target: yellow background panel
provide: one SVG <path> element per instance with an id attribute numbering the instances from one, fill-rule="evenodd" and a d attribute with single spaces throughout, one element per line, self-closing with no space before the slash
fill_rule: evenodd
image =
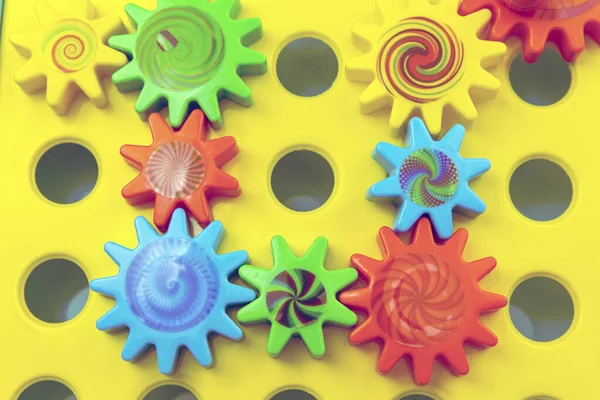
<path id="1" fill-rule="evenodd" d="M 325 328 L 327 355 L 321 360 L 313 359 L 299 340 L 294 339 L 277 360 L 266 355 L 267 325 L 245 327 L 246 339 L 238 344 L 221 337 L 211 339 L 215 366 L 205 370 L 186 352 L 175 377 L 163 377 L 157 369 L 155 352 L 136 363 L 123 362 L 119 356 L 127 334 L 107 334 L 96 329 L 95 322 L 115 302 L 92 292 L 81 314 L 64 324 L 47 324 L 36 319 L 26 308 L 23 295 L 25 280 L 32 269 L 45 259 L 65 257 L 79 264 L 89 280 L 117 273 L 117 267 L 102 250 L 106 240 L 135 247 L 134 217 L 138 215 L 153 216 L 150 207 L 129 207 L 119 192 L 137 174 L 119 155 L 121 144 L 150 144 L 149 128 L 132 109 L 138 93 L 120 94 L 108 79 L 103 82 L 110 101 L 107 109 L 97 109 L 81 94 L 66 117 L 58 117 L 45 102 L 43 92 L 28 96 L 14 82 L 14 75 L 26 62 L 8 41 L 9 34 L 37 25 L 32 0 L 8 0 L 5 5 L 0 58 L 0 119 L 2 127 L 0 204 L 2 271 L 0 282 L 0 353 L 2 361 L 0 399 L 13 399 L 33 381 L 49 378 L 64 382 L 81 399 L 139 399 L 151 388 L 170 381 L 187 386 L 202 399 L 265 399 L 286 387 L 304 388 L 320 399 L 393 399 L 414 391 L 442 399 L 525 399 L 539 394 L 565 400 L 591 398 L 597 391 L 594 379 L 600 352 L 595 340 L 600 328 L 597 239 L 593 227 L 599 223 L 597 179 L 600 168 L 597 95 L 600 91 L 600 48 L 591 42 L 571 69 L 573 80 L 567 97 L 549 107 L 537 107 L 520 100 L 511 87 L 507 73 L 512 59 L 518 56 L 519 42 L 512 40 L 503 63 L 492 71 L 503 85 L 495 99 L 476 103 L 480 115 L 468 128 L 461 152 L 462 157 L 487 157 L 493 168 L 470 186 L 487 202 L 487 212 L 474 219 L 455 217 L 455 227 L 466 227 L 470 234 L 465 254 L 467 261 L 494 255 L 499 267 L 481 282 L 484 289 L 509 296 L 519 282 L 533 275 L 550 276 L 566 286 L 575 304 L 575 318 L 567 334 L 550 343 L 536 343 L 520 335 L 511 322 L 508 307 L 482 319 L 500 337 L 498 346 L 483 351 L 467 348 L 471 372 L 465 377 L 455 377 L 437 364 L 430 384 L 417 389 L 403 361 L 385 377 L 375 371 L 378 347 L 373 343 L 354 348 L 347 343 L 348 330 L 331 327 Z M 280 233 L 300 255 L 318 235 L 329 239 L 328 269 L 348 267 L 350 255 L 356 252 L 380 258 L 375 238 L 380 227 L 392 223 L 395 208 L 366 201 L 365 191 L 386 174 L 371 158 L 371 151 L 379 140 L 402 144 L 403 137 L 393 137 L 388 128 L 389 109 L 366 116 L 359 112 L 358 97 L 367 85 L 347 81 L 342 68 L 346 60 L 361 53 L 353 44 L 350 31 L 354 23 L 372 21 L 374 2 L 361 0 L 244 0 L 240 18 L 261 17 L 265 36 L 252 47 L 266 54 L 270 70 L 262 76 L 246 78 L 256 102 L 249 110 L 223 101 L 225 126 L 210 136 L 233 135 L 241 151 L 223 168 L 241 182 L 242 196 L 212 201 L 215 217 L 223 222 L 227 232 L 220 251 L 248 250 L 253 265 L 271 268 L 270 237 Z M 560 163 L 570 176 L 574 193 L 570 208 L 553 222 L 535 222 L 520 215 L 511 202 L 508 189 L 510 175 L 523 161 L 538 156 Z M 307 214 L 290 211 L 276 200 L 270 188 L 270 171 L 280 157 L 294 149 L 309 149 L 324 155 L 335 171 L 335 188 L 326 205 Z M 90 195 L 76 204 L 60 206 L 47 201 L 35 188 L 35 164 L 45 150 L 60 142 L 81 143 L 93 153 L 99 165 L 98 182 Z M 331 88 L 320 96 L 305 99 L 288 93 L 279 82 L 274 68 L 278 53 L 290 40 L 310 35 L 331 45 L 339 60 L 339 76 Z M 95 1 L 99 16 L 117 12 L 126 20 L 121 0 Z M 64 10 L 66 1 L 51 1 L 58 11 Z M 152 10 L 154 1 L 137 3 Z M 446 117 L 443 132 L 455 121 Z"/>

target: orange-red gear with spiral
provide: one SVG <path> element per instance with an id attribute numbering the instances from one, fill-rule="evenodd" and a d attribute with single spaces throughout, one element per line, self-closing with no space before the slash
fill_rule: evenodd
<path id="1" fill-rule="evenodd" d="M 492 12 L 491 27 L 488 32 L 487 40 L 504 41 L 510 36 L 515 35 L 520 37 L 523 42 L 523 59 L 527 62 L 535 62 L 544 49 L 547 42 L 552 42 L 556 44 L 564 60 L 572 63 L 585 46 L 585 33 L 600 45 L 600 0 L 462 0 L 459 9 L 459 14 L 467 15 L 482 9 L 488 9 Z"/>
<path id="2" fill-rule="evenodd" d="M 471 262 L 463 261 L 462 254 L 468 235 L 466 230 L 458 229 L 444 244 L 437 244 L 434 239 L 429 220 L 422 217 L 417 224 L 411 243 L 406 246 L 389 227 L 382 227 L 379 233 L 379 244 L 385 259 L 379 260 L 356 254 L 351 257 L 351 265 L 358 270 L 360 277 L 368 283 L 367 287 L 345 291 L 340 297 L 340 301 L 355 311 L 366 312 L 368 316 L 364 322 L 351 332 L 349 339 L 350 343 L 356 345 L 376 340 L 384 341 L 376 369 L 383 374 L 388 373 L 397 362 L 406 356 L 412 371 L 414 381 L 420 385 L 429 383 L 434 361 L 437 357 L 456 375 L 468 374 L 469 366 L 463 345 L 467 343 L 483 348 L 496 345 L 497 337 L 480 322 L 480 313 L 500 309 L 508 303 L 504 296 L 483 291 L 477 283 L 496 267 L 496 260 L 490 257 Z"/>

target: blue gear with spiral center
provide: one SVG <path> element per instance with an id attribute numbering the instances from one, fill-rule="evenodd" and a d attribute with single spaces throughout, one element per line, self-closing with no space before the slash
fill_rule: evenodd
<path id="1" fill-rule="evenodd" d="M 92 280 L 91 290 L 116 298 L 116 306 L 97 321 L 98 330 L 109 330 L 128 327 L 130 332 L 122 352 L 122 358 L 127 361 L 139 358 L 153 344 L 157 351 L 159 370 L 164 374 L 169 374 L 174 370 L 181 347 L 187 347 L 202 366 L 209 367 L 213 362 L 206 335 L 213 331 L 234 340 L 241 340 L 244 334 L 225 312 L 228 306 L 245 304 L 257 298 L 254 291 L 229 282 L 229 278 L 249 258 L 245 250 L 226 254 L 215 254 L 224 234 L 223 225 L 217 221 L 211 222 L 197 237 L 189 237 L 185 212 L 178 208 L 173 214 L 167 233 L 161 237 L 144 217 L 136 218 L 135 223 L 139 244 L 135 249 L 128 249 L 111 242 L 105 244 L 105 250 L 121 269 L 116 276 Z"/>

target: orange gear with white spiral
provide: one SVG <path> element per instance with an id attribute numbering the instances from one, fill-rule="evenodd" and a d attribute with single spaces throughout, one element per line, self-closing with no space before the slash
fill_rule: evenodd
<path id="1" fill-rule="evenodd" d="M 351 265 L 357 269 L 360 277 L 367 282 L 367 287 L 346 291 L 341 294 L 340 301 L 355 311 L 367 312 L 368 318 L 350 333 L 349 342 L 355 345 L 381 339 L 384 343 L 377 365 L 378 372 L 384 374 L 390 371 L 397 362 L 406 356 L 411 367 L 415 383 L 421 385 L 429 383 L 434 362 L 437 357 L 456 375 L 465 375 L 470 371 L 463 345 L 467 343 L 483 348 L 497 344 L 497 338 L 480 320 L 480 314 L 504 307 L 508 300 L 502 295 L 483 291 L 477 283 L 496 267 L 496 260 L 490 257 L 470 262 L 463 261 L 462 254 L 468 237 L 466 229 L 459 229 L 447 241 L 440 245 L 435 242 L 428 218 L 421 218 L 417 224 L 412 241 L 409 245 L 404 244 L 390 228 L 382 227 L 379 233 L 379 243 L 385 259 L 379 260 L 356 254 L 351 257 Z"/>
<path id="2" fill-rule="evenodd" d="M 468 15 L 483 9 L 489 9 L 492 13 L 491 27 L 488 32 L 487 39 L 497 41 L 504 41 L 509 37 L 515 35 L 520 37 L 523 43 L 523 59 L 530 63 L 535 62 L 543 51 L 548 41 L 556 44 L 564 60 L 572 63 L 585 48 L 585 33 L 600 45 L 600 0 L 462 0 L 459 9 L 459 14 Z"/>

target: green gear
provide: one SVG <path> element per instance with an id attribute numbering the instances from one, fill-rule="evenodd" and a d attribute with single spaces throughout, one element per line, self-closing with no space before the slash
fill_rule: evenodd
<path id="1" fill-rule="evenodd" d="M 214 128 L 219 129 L 223 124 L 219 103 L 220 99 L 226 98 L 244 107 L 249 107 L 253 102 L 251 92 L 240 76 L 267 72 L 265 55 L 247 47 L 262 37 L 262 27 L 260 18 L 235 20 L 241 8 L 240 0 L 158 0 L 157 9 L 150 11 L 133 4 L 127 4 L 125 10 L 137 30 L 134 34 L 112 36 L 109 41 L 110 46 L 128 55 L 131 61 L 113 75 L 113 81 L 121 92 L 141 91 L 134 109 L 146 118 L 151 113 L 159 111 L 167 105 L 169 109 L 169 121 L 173 127 L 179 128 L 187 117 L 190 107 L 197 104 L 211 122 Z"/>
<path id="2" fill-rule="evenodd" d="M 338 301 L 336 296 L 339 291 L 356 281 L 358 275 L 356 269 L 348 268 L 328 271 L 324 267 L 328 243 L 324 237 L 317 238 L 303 257 L 296 257 L 281 236 L 274 236 L 271 242 L 274 261 L 274 267 L 268 270 L 248 265 L 242 266 L 239 270 L 240 277 L 247 283 L 259 290 L 260 294 L 258 298 L 240 310 L 237 315 L 239 322 L 243 324 L 265 322 L 271 322 L 271 327 L 267 345 L 267 352 L 273 356 L 277 356 L 287 344 L 292 336 L 300 336 L 313 356 L 319 358 L 325 354 L 325 346 L 323 324 L 329 322 L 343 326 L 353 326 L 357 321 L 357 316 Z"/>

